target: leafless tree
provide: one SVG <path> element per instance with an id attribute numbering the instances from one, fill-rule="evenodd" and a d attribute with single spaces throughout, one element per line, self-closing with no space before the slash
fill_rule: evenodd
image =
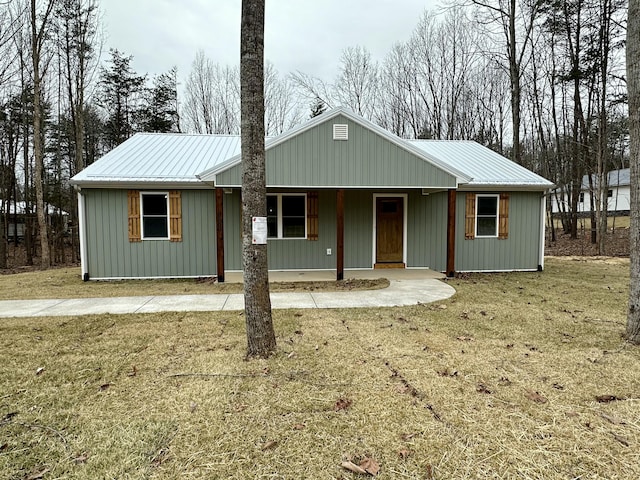
<path id="1" fill-rule="evenodd" d="M 294 85 L 290 77 L 280 75 L 271 62 L 267 62 L 265 68 L 264 82 L 265 84 L 265 132 L 267 136 L 271 136 L 278 135 L 292 128 L 301 122 L 302 118 L 302 108 Z"/>
<path id="2" fill-rule="evenodd" d="M 640 0 L 629 0 L 626 61 L 627 59 L 627 79 L 629 102 L 629 128 L 631 147 L 630 172 L 631 202 L 630 250 L 631 258 L 629 306 L 626 330 L 626 337 L 633 343 L 640 344 Z"/>
<path id="3" fill-rule="evenodd" d="M 50 59 L 50 54 L 45 50 L 51 25 L 51 16 L 56 0 L 48 0 L 42 9 L 39 9 L 36 0 L 29 0 L 29 9 L 31 45 L 30 52 L 32 64 L 32 77 L 34 94 L 33 105 L 33 141 L 35 168 L 35 177 L 36 205 L 40 239 L 41 253 L 41 267 L 45 269 L 50 267 L 51 263 L 47 223 L 47 213 L 44 198 L 44 166 L 43 95 L 43 84 Z"/>
<path id="4" fill-rule="evenodd" d="M 241 131 L 242 153 L 243 253 L 245 316 L 247 332 L 248 356 L 267 357 L 276 350 L 276 340 L 272 321 L 268 279 L 267 244 L 253 244 L 253 218 L 266 216 L 265 132 L 264 115 L 264 28 L 265 0 L 242 0 L 240 72 L 241 84 Z"/>
<path id="5" fill-rule="evenodd" d="M 55 12 L 56 16 L 59 46 L 58 50 L 61 60 L 67 104 L 65 109 L 70 118 L 73 132 L 73 160 L 69 166 L 69 178 L 79 172 L 86 166 L 85 143 L 85 117 L 87 109 L 86 95 L 97 69 L 100 49 L 100 44 L 98 24 L 98 7 L 95 0 L 60 0 Z M 78 217 L 76 196 L 72 194 L 73 206 L 71 214 L 72 218 L 72 253 L 73 261 L 77 263 L 79 256 Z"/>
<path id="6" fill-rule="evenodd" d="M 240 101 L 239 70 L 234 67 L 222 66 L 213 62 L 205 56 L 204 51 L 198 51 L 194 60 L 186 85 L 183 113 L 187 129 L 198 133 L 217 134 L 235 134 L 239 133 Z"/>
<path id="7" fill-rule="evenodd" d="M 518 163 L 522 162 L 520 138 L 521 120 L 521 102 L 522 94 L 521 83 L 524 65 L 528 61 L 529 47 L 529 40 L 535 25 L 542 2 L 538 0 L 470 0 L 477 8 L 479 20 L 496 41 L 496 58 L 505 60 L 503 64 L 508 73 L 510 85 L 512 128 L 512 159 Z"/>

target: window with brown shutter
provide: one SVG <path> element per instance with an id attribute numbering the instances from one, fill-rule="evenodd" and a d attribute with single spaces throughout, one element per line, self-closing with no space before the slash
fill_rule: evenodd
<path id="1" fill-rule="evenodd" d="M 499 203 L 499 228 L 498 239 L 508 239 L 509 225 L 508 219 L 509 215 L 509 193 L 501 193 Z"/>
<path id="2" fill-rule="evenodd" d="M 465 221 L 465 239 L 475 239 L 475 229 L 476 217 L 475 213 L 476 203 L 476 195 L 473 193 L 467 193 L 466 196 Z"/>
<path id="3" fill-rule="evenodd" d="M 169 237 L 171 242 L 182 242 L 182 228 L 181 205 L 181 191 L 169 191 L 169 208 L 170 222 L 169 227 L 170 233 Z"/>
<path id="4" fill-rule="evenodd" d="M 182 242 L 181 191 L 159 192 L 142 192 L 131 189 L 128 193 L 128 233 L 130 242 L 140 242 L 144 239 L 164 240 L 168 239 L 173 242 Z"/>
<path id="5" fill-rule="evenodd" d="M 317 241 L 319 237 L 319 219 L 318 221 L 319 204 L 318 191 L 311 191 L 307 193 L 307 239 L 311 241 Z"/>
<path id="6" fill-rule="evenodd" d="M 130 190 L 128 193 L 128 232 L 129 242 L 141 242 L 140 203 L 140 192 L 136 190 Z"/>

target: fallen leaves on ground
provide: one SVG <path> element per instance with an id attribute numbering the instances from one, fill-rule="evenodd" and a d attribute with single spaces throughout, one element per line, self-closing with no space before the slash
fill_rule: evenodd
<path id="1" fill-rule="evenodd" d="M 492 392 L 487 386 L 482 383 L 479 383 L 476 387 L 476 391 L 479 393 L 491 394 Z"/>
<path id="2" fill-rule="evenodd" d="M 269 440 L 271 441 L 267 441 L 262 447 L 261 450 L 264 451 L 275 448 L 278 444 L 279 443 L 275 440 Z"/>
<path id="3" fill-rule="evenodd" d="M 532 390 L 526 390 L 525 395 L 528 399 L 534 402 L 542 404 L 547 403 L 548 400 L 544 396 L 539 393 Z"/>
<path id="4" fill-rule="evenodd" d="M 347 409 L 352 405 L 352 400 L 351 400 L 347 398 L 343 398 L 341 397 L 335 402 L 334 407 L 334 411 L 346 410 Z"/>
<path id="5" fill-rule="evenodd" d="M 607 403 L 615 401 L 624 400 L 624 398 L 615 396 L 616 395 L 599 395 L 595 397 L 598 403 Z"/>
<path id="6" fill-rule="evenodd" d="M 380 470 L 379 464 L 373 459 L 369 457 L 365 457 L 358 465 L 349 460 L 341 462 L 342 469 L 343 468 L 357 474 L 374 476 L 378 474 Z"/>

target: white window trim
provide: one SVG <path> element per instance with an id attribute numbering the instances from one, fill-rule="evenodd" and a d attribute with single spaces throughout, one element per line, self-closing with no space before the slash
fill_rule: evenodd
<path id="1" fill-rule="evenodd" d="M 476 203 L 475 210 L 476 214 L 475 223 L 475 230 L 476 234 L 475 238 L 496 238 L 499 236 L 500 202 L 500 198 L 499 194 L 476 194 Z M 478 235 L 478 218 L 486 218 L 484 217 L 480 217 L 478 211 L 479 213 L 478 204 L 480 198 L 489 198 L 487 197 L 496 198 L 495 235 Z"/>
<path id="2" fill-rule="evenodd" d="M 170 214 L 169 191 L 144 191 L 140 193 L 140 224 L 141 239 L 143 240 L 152 241 L 161 240 L 161 241 L 170 239 Z M 166 209 L 167 213 L 166 215 L 167 223 L 167 237 L 145 237 L 144 230 L 144 220 L 145 216 L 144 213 L 143 196 L 146 195 L 165 195 L 167 205 Z M 155 217 L 159 218 L 159 216 L 151 216 Z"/>
<path id="3" fill-rule="evenodd" d="M 294 193 L 271 193 L 267 194 L 267 197 L 277 197 L 277 237 L 268 237 L 268 240 L 306 240 L 308 235 L 307 229 L 308 225 L 307 214 L 307 193 Z M 304 197 L 304 236 L 300 237 L 283 237 L 283 227 L 282 204 L 282 198 L 287 196 Z"/>

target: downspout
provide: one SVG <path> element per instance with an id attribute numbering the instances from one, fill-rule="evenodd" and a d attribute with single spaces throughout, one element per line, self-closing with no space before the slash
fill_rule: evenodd
<path id="1" fill-rule="evenodd" d="M 538 271 L 544 271 L 544 252 L 546 233 L 546 224 L 545 220 L 546 216 L 546 200 L 544 192 L 541 196 L 540 221 L 540 235 L 539 256 L 539 260 Z"/>
<path id="2" fill-rule="evenodd" d="M 78 197 L 78 219 L 79 235 L 80 249 L 81 271 L 81 277 L 83 281 L 88 281 L 89 279 L 87 252 L 86 226 L 85 205 L 84 196 L 81 192 L 81 187 L 76 186 Z"/>

